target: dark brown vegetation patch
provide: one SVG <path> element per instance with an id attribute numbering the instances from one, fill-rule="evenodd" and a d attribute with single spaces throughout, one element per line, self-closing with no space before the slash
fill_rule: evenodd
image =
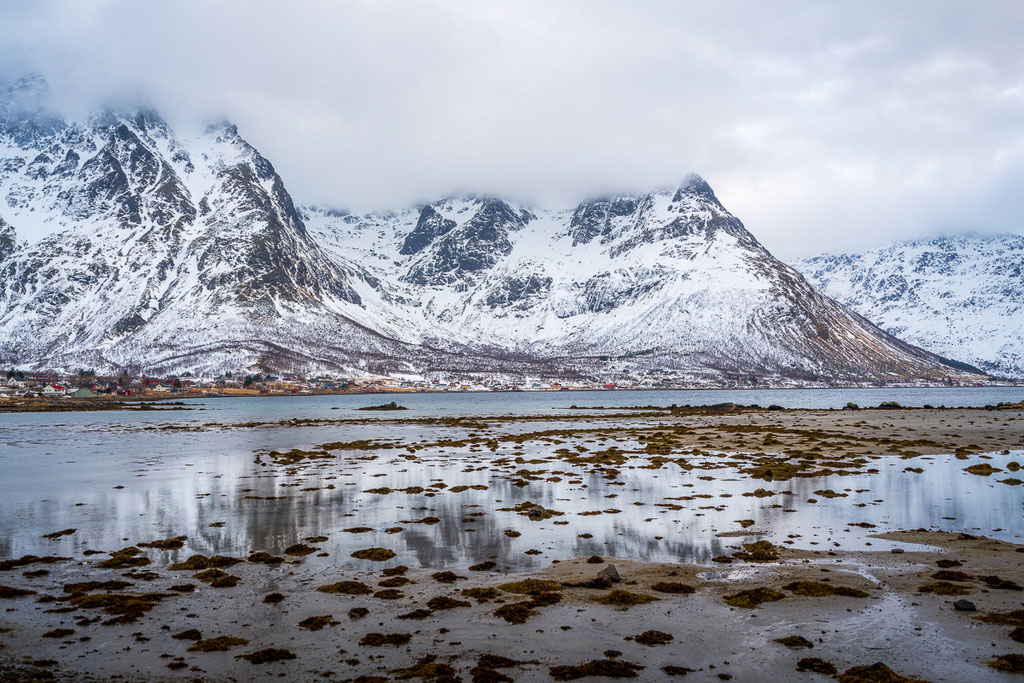
<path id="1" fill-rule="evenodd" d="M 758 587 L 756 588 L 740 591 L 731 595 L 725 595 L 723 599 L 729 606 L 751 609 L 755 608 L 764 603 L 778 601 L 786 597 L 783 593 L 767 587 Z"/>
<path id="2" fill-rule="evenodd" d="M 171 564 L 167 569 L 178 571 L 197 571 L 207 569 L 221 569 L 230 567 L 243 561 L 238 558 L 217 555 L 212 557 L 197 554 L 191 556 L 182 562 Z"/>
<path id="3" fill-rule="evenodd" d="M 869 597 L 869 594 L 861 590 L 845 586 L 837 586 L 830 583 L 815 581 L 794 581 L 782 587 L 798 596 L 813 597 L 838 596 L 862 598 Z"/>
<path id="4" fill-rule="evenodd" d="M 549 673 L 556 681 L 566 681 L 589 677 L 628 678 L 637 678 L 637 672 L 646 667 L 621 660 L 605 659 L 591 661 L 576 665 L 564 665 L 549 667 Z"/>
<path id="5" fill-rule="evenodd" d="M 529 595 L 533 595 L 538 593 L 563 590 L 561 584 L 553 581 L 534 579 L 526 579 L 518 581 L 505 583 L 498 586 L 499 589 L 506 592 Z"/>
<path id="6" fill-rule="evenodd" d="M 652 590 L 659 592 L 671 594 L 691 594 L 695 592 L 695 588 L 690 585 L 678 582 L 658 582 L 651 586 Z"/>
<path id="7" fill-rule="evenodd" d="M 1011 673 L 1024 673 L 1024 654 L 1005 654 L 996 657 L 993 661 L 989 662 L 988 666 L 993 669 L 1000 671 Z"/>
<path id="8" fill-rule="evenodd" d="M 28 589 L 23 589 L 15 587 L 0 585 L 0 599 L 13 599 L 35 594 L 36 591 Z"/>
<path id="9" fill-rule="evenodd" d="M 246 639 L 232 636 L 219 636 L 212 638 L 203 640 L 199 640 L 190 647 L 188 651 L 209 652 L 219 652 L 226 651 L 234 647 L 246 645 L 250 642 Z"/>
<path id="10" fill-rule="evenodd" d="M 814 646 L 812 642 L 800 635 L 791 635 L 782 638 L 776 639 L 773 641 L 779 643 L 791 648 L 813 648 Z"/>
<path id="11" fill-rule="evenodd" d="M 244 659 L 253 664 L 260 664 L 271 663 L 280 661 L 296 659 L 296 655 L 288 650 L 279 648 L 270 648 L 268 649 L 260 650 L 236 656 L 235 658 Z"/>
<path id="12" fill-rule="evenodd" d="M 373 561 L 387 561 L 397 556 L 392 550 L 380 547 L 375 547 L 355 551 L 351 553 L 351 557 L 358 559 Z"/>
<path id="13" fill-rule="evenodd" d="M 301 543 L 297 544 L 293 544 L 284 550 L 284 554 L 303 556 L 317 552 L 320 549 L 304 544 Z"/>
<path id="14" fill-rule="evenodd" d="M 647 646 L 652 646 L 663 645 L 670 642 L 675 638 L 670 634 L 655 630 L 649 630 L 632 637 L 636 643 Z"/>
<path id="15" fill-rule="evenodd" d="M 312 616 L 302 620 L 297 624 L 301 628 L 316 631 L 320 630 L 328 626 L 334 626 L 340 624 L 330 615 L 321 615 L 319 616 Z"/>
<path id="16" fill-rule="evenodd" d="M 208 569 L 192 575 L 194 578 L 207 584 L 215 588 L 227 588 L 236 586 L 241 581 L 240 577 L 229 574 L 220 569 Z"/>
<path id="17" fill-rule="evenodd" d="M 70 528 L 62 530 L 43 535 L 42 538 L 47 539 L 57 539 L 67 535 L 73 534 L 77 532 L 78 529 Z"/>
<path id="18" fill-rule="evenodd" d="M 625 607 L 649 603 L 659 599 L 654 596 L 643 593 L 636 593 L 620 589 L 614 589 L 594 600 L 596 603 L 610 606 Z"/>
<path id="19" fill-rule="evenodd" d="M 827 675 L 833 675 L 837 673 L 835 666 L 826 660 L 819 658 L 803 658 L 797 661 L 797 671 L 804 672 L 810 672 L 819 673 Z"/>
<path id="20" fill-rule="evenodd" d="M 111 553 L 111 558 L 99 562 L 95 565 L 101 568 L 116 569 L 146 566 L 152 562 L 143 555 L 141 550 L 133 545 Z"/>
<path id="21" fill-rule="evenodd" d="M 371 594 L 373 591 L 371 587 L 361 582 L 355 581 L 343 581 L 318 587 L 316 590 L 320 592 L 332 594 L 361 595 Z"/>
<path id="22" fill-rule="evenodd" d="M 412 638 L 412 634 L 406 633 L 391 633 L 387 634 L 379 633 L 368 633 L 358 642 L 362 646 L 370 646 L 374 647 L 387 646 L 401 646 L 407 644 Z"/>
<path id="23" fill-rule="evenodd" d="M 883 663 L 877 662 L 871 665 L 852 667 L 837 676 L 839 683 L 917 683 L 918 679 L 910 678 L 899 675 Z"/>
<path id="24" fill-rule="evenodd" d="M 471 602 L 467 601 L 455 599 L 447 596 L 437 596 L 427 601 L 427 607 L 433 610 L 444 610 L 471 606 Z"/>
<path id="25" fill-rule="evenodd" d="M 107 625 L 132 623 L 154 608 L 162 600 L 174 594 L 156 593 L 133 594 L 129 593 L 81 593 L 69 596 L 67 599 L 73 606 L 85 609 L 99 609 L 113 617 L 103 623 Z"/>
<path id="26" fill-rule="evenodd" d="M 177 537 L 153 541 L 148 543 L 139 543 L 138 546 L 148 548 L 163 550 L 172 550 L 181 549 L 188 537 L 186 535 Z"/>

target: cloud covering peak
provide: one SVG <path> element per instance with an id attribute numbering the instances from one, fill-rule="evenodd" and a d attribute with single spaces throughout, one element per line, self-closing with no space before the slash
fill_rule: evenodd
<path id="1" fill-rule="evenodd" d="M 68 118 L 111 103 L 142 102 L 161 112 L 179 131 L 225 115 L 275 165 L 299 201 L 363 210 L 401 206 L 456 190 L 496 193 L 544 203 L 566 203 L 603 193 L 640 191 L 677 182 L 691 170 L 703 174 L 724 204 L 782 257 L 801 256 L 827 249 L 857 250 L 893 238 L 964 229 L 1022 232 L 1020 189 L 1024 180 L 1024 55 L 1017 46 L 1024 27 L 1024 6 L 1016 3 L 700 3 L 603 1 L 275 3 L 271 2 L 57 2 L 0 4 L 6 39 L 0 54 L 0 73 L 9 79 L 35 71 L 50 81 L 53 104 Z"/>

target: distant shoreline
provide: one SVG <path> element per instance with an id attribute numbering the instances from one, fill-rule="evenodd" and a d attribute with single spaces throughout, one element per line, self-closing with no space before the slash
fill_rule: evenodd
<path id="1" fill-rule="evenodd" d="M 390 395 L 409 396 L 454 396 L 470 394 L 599 394 L 622 393 L 711 392 L 765 392 L 838 391 L 849 392 L 886 391 L 907 391 L 1021 389 L 1024 393 L 1024 385 L 996 385 L 952 387 L 937 386 L 925 387 L 837 387 L 719 388 L 705 387 L 685 389 L 669 388 L 622 389 L 513 390 L 470 390 L 446 391 L 386 390 L 366 392 L 319 391 L 306 393 L 232 393 L 202 396 L 177 394 L 157 396 L 106 396 L 86 398 L 10 398 L 0 401 L 0 413 L 32 413 L 110 411 L 116 410 L 133 411 L 157 411 L 192 410 L 191 404 L 201 400 L 246 398 L 253 399 L 318 397 L 323 396 L 354 396 L 369 397 Z"/>

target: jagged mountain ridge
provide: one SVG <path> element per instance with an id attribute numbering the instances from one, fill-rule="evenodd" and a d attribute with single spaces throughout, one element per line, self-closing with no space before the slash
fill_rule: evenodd
<path id="1" fill-rule="evenodd" d="M 572 210 L 548 211 L 521 206 L 493 197 L 453 197 L 395 214 L 356 216 L 313 208 L 302 209 L 309 229 L 335 258 L 360 264 L 388 285 L 402 304 L 389 312 L 390 334 L 435 345 L 512 349 L 526 355 L 585 357 L 617 356 L 653 366 L 723 373 L 898 377 L 934 370 L 937 359 L 896 340 L 817 292 L 795 271 L 777 260 L 722 206 L 705 180 L 692 175 L 677 189 L 584 202 Z"/>
<path id="2" fill-rule="evenodd" d="M 540 211 L 492 197 L 452 197 L 401 212 L 363 216 L 310 208 L 298 210 L 274 167 L 225 122 L 189 139 L 178 137 L 154 111 L 106 111 L 73 123 L 44 113 L 35 102 L 42 83 L 23 80 L 0 97 L 0 354 L 0 362 L 32 367 L 128 367 L 151 371 L 262 368 L 277 370 L 412 373 L 453 371 L 605 376 L 645 368 L 667 368 L 711 378 L 738 374 L 863 379 L 947 378 L 955 373 L 940 359 L 900 342 L 818 293 L 796 272 L 774 259 L 718 201 L 708 184 L 695 175 L 673 190 L 583 203 L 572 210 Z M 33 244 L 15 244 L 19 224 L 41 227 L 53 234 Z"/>
<path id="3" fill-rule="evenodd" d="M 56 232 L 37 243 L 16 248 L 0 265 L 0 359 L 52 367 L 119 366 L 149 368 L 275 362 L 282 356 L 338 368 L 345 362 L 364 363 L 416 355 L 345 318 L 343 309 L 360 305 L 351 281 L 358 275 L 327 257 L 308 234 L 273 166 L 238 135 L 230 123 L 212 126 L 194 140 L 180 140 L 154 112 L 121 113 L 105 111 L 76 124 L 45 118 L 45 127 L 8 102 L 0 136 L 0 186 L 5 203 L 2 212 L 10 225 L 40 219 Z M 33 91 L 20 82 L 7 97 Z"/>
<path id="4" fill-rule="evenodd" d="M 962 235 L 905 241 L 879 247 L 862 254 L 824 254 L 793 265 L 820 289 L 904 340 L 937 353 L 962 360 L 999 376 L 1024 377 L 1024 235 L 981 236 Z"/>

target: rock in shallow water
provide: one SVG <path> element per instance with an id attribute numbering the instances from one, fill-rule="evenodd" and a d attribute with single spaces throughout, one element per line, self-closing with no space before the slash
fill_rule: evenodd
<path id="1" fill-rule="evenodd" d="M 960 599 L 954 602 L 954 609 L 957 611 L 967 611 L 971 612 L 976 611 L 976 607 L 974 603 L 968 600 L 964 599 Z"/>

